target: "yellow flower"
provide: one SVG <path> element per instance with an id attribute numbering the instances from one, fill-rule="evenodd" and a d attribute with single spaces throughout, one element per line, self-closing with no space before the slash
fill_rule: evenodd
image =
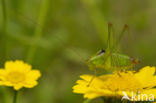
<path id="1" fill-rule="evenodd" d="M 31 65 L 27 64 L 20 60 L 15 60 L 17 61 L 7 61 L 5 64 L 5 65 L 4 69 L 0 69 L 0 85 L 8 86 L 12 87 L 16 90 L 18 90 L 23 87 L 30 88 L 32 88 L 38 84 L 37 79 L 38 81 L 38 79 L 41 75 L 40 71 L 38 70 L 31 70 L 32 66 L 31 68 Z"/>
<path id="2" fill-rule="evenodd" d="M 117 97 L 121 99 L 122 96 L 124 96 L 123 91 L 130 97 L 132 97 L 131 93 L 132 91 L 137 95 L 136 98 L 140 99 L 139 95 L 140 94 L 148 94 L 146 95 L 152 94 L 156 96 L 156 89 L 154 88 L 156 85 L 156 76 L 154 75 L 155 71 L 155 67 L 151 67 L 147 66 L 143 68 L 138 72 L 133 71 L 117 72 L 116 72 L 112 74 L 109 74 L 95 77 L 95 78 L 88 87 L 88 84 L 93 76 L 94 75 L 85 75 L 79 76 L 83 79 L 77 81 L 75 86 L 73 86 L 73 92 L 76 93 L 84 94 L 84 98 L 92 99 L 103 96 L 110 97 L 116 96 Z M 143 99 L 145 100 L 146 98 L 144 97 Z M 138 93 L 139 90 L 139 94 Z"/>

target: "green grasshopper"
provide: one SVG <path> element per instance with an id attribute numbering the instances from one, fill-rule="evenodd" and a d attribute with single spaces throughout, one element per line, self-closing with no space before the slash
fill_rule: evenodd
<path id="1" fill-rule="evenodd" d="M 116 52 L 116 48 L 121 40 L 122 37 L 126 29 L 127 31 L 128 27 L 126 24 L 124 27 L 121 34 L 120 33 L 119 37 L 115 43 L 116 44 L 111 45 L 111 40 L 114 39 L 111 31 L 112 31 L 112 25 L 110 22 L 108 25 L 108 35 L 107 48 L 105 49 L 103 49 L 99 51 L 94 55 L 87 60 L 88 65 L 90 69 L 90 70 L 94 70 L 95 71 L 95 75 L 91 80 L 89 84 L 90 84 L 96 75 L 96 73 L 97 71 L 102 69 L 108 71 L 112 71 L 110 72 L 117 71 L 117 72 L 120 71 L 130 69 L 134 67 L 134 65 L 139 63 L 139 60 L 128 56 L 128 55 L 121 54 Z"/>

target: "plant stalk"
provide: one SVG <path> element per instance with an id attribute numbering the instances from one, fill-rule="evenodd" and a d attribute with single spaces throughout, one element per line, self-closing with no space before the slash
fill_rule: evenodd
<path id="1" fill-rule="evenodd" d="M 32 46 L 29 48 L 28 53 L 26 59 L 27 62 L 32 63 L 36 49 L 37 49 L 37 46 L 36 46 L 42 35 L 43 30 L 46 18 L 48 12 L 49 4 L 50 0 L 43 0 L 43 1 L 40 12 L 38 21 L 38 25 L 37 25 L 35 30 L 34 33 L 34 40 L 35 40 Z"/>
<path id="2" fill-rule="evenodd" d="M 15 90 L 14 93 L 13 103 L 17 103 L 17 99 L 18 91 Z"/>
<path id="3" fill-rule="evenodd" d="M 0 62 L 3 64 L 5 62 L 7 55 L 6 40 L 7 34 L 7 20 L 8 22 L 7 17 L 7 11 L 6 4 L 6 0 L 2 0 L 2 31 L 3 35 L 1 35 L 1 36 L 3 43 L 3 53 L 2 57 L 3 55 L 2 60 L 4 60 Z"/>
<path id="4" fill-rule="evenodd" d="M 91 101 L 91 99 L 87 99 L 82 103 L 90 103 Z"/>

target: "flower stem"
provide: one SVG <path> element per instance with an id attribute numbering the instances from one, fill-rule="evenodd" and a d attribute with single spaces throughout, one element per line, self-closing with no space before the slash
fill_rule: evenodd
<path id="1" fill-rule="evenodd" d="M 43 29 L 47 15 L 48 10 L 49 6 L 49 4 L 50 0 L 41 0 L 43 1 L 40 12 L 38 21 L 38 25 L 37 25 L 35 30 L 34 33 L 34 41 L 35 39 L 33 46 L 32 45 L 28 51 L 28 53 L 26 59 L 27 62 L 32 63 L 33 58 L 37 47 L 36 46 L 36 45 L 40 39 L 41 38 Z"/>
<path id="2" fill-rule="evenodd" d="M 2 66 L 4 63 L 7 57 L 7 43 L 6 39 L 7 35 L 7 24 L 8 20 L 7 15 L 7 11 L 6 0 L 1 0 L 2 9 L 1 7 L 2 13 L 2 35 L 0 35 L 0 41 L 2 41 L 3 45 L 1 48 L 2 48 L 1 51 L 2 49 L 1 53 L 2 53 L 0 57 L 1 59 L 0 65 Z M 3 97 L 4 95 L 3 99 L 4 97 L 4 101 L 2 102 L 7 103 L 8 103 L 9 97 L 8 96 L 7 89 L 6 88 L 2 88 L 2 92 L 4 93 Z"/>
<path id="3" fill-rule="evenodd" d="M 2 26 L 3 33 L 6 32 L 7 19 L 6 7 L 6 3 L 5 0 L 2 0 L 2 11 L 3 15 Z"/>
<path id="4" fill-rule="evenodd" d="M 14 93 L 13 103 L 17 103 L 17 99 L 18 91 L 15 90 Z"/>
<path id="5" fill-rule="evenodd" d="M 2 29 L 3 37 L 2 35 L 3 47 L 3 58 L 2 56 L 3 60 L 4 61 L 0 61 L 3 63 L 6 59 L 6 43 L 7 29 L 7 13 L 6 4 L 6 0 L 2 0 L 2 15 L 3 13 L 2 20 Z"/>
<path id="6" fill-rule="evenodd" d="M 91 99 L 87 99 L 82 103 L 87 103 L 91 102 Z"/>

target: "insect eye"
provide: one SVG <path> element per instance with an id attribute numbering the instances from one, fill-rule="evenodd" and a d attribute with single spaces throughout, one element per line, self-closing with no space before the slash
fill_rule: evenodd
<path id="1" fill-rule="evenodd" d="M 105 53 L 105 50 L 103 49 L 97 54 L 100 55 L 101 55 Z"/>

